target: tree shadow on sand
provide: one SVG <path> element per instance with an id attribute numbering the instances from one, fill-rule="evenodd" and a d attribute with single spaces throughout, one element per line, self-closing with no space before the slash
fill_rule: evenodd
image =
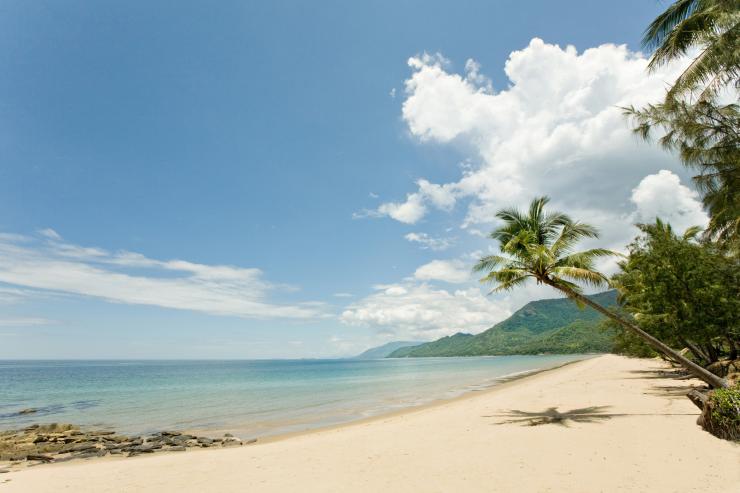
<path id="1" fill-rule="evenodd" d="M 557 407 L 550 407 L 543 411 L 532 412 L 517 410 L 512 410 L 506 413 L 490 415 L 483 417 L 499 417 L 510 418 L 494 424 L 520 424 L 528 426 L 535 426 L 547 424 L 557 424 L 561 426 L 568 427 L 568 422 L 585 423 L 594 423 L 609 419 L 615 416 L 622 416 L 617 414 L 609 414 L 605 412 L 610 406 L 592 406 L 562 412 L 558 411 Z"/>
<path id="2" fill-rule="evenodd" d="M 536 412 L 532 412 L 517 410 L 512 410 L 501 414 L 485 415 L 484 418 L 510 418 L 493 424 L 497 425 L 510 424 L 520 424 L 524 426 L 536 426 L 548 424 L 556 424 L 565 427 L 569 427 L 569 422 L 580 423 L 600 423 L 616 417 L 639 416 L 671 416 L 698 415 L 698 413 L 609 413 L 605 412 L 612 406 L 592 406 L 590 407 L 580 408 L 562 412 L 558 411 L 557 407 L 550 407 L 543 411 Z"/>

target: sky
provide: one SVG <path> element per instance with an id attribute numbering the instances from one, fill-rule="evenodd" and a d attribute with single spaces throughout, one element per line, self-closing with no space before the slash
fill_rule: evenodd
<path id="1" fill-rule="evenodd" d="M 477 334 L 532 300 L 558 296 L 537 286 L 490 296 L 469 271 L 476 258 L 496 249 L 486 234 L 496 226 L 494 212 L 504 206 L 524 206 L 535 196 L 549 194 L 552 206 L 600 227 L 602 238 L 589 244 L 622 250 L 636 234 L 634 223 L 662 217 L 679 229 L 707 222 L 688 172 L 669 154 L 634 137 L 619 107 L 657 101 L 685 60 L 648 75 L 639 41 L 644 28 L 667 4 L 659 1 L 376 1 L 372 2 L 242 1 L 0 1 L 0 286 L 0 358 L 306 358 L 347 356 L 392 340 L 430 340 L 461 331 Z"/>

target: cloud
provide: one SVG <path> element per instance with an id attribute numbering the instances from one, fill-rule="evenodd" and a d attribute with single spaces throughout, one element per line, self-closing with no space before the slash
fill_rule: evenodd
<path id="1" fill-rule="evenodd" d="M 426 233 L 417 233 L 413 232 L 405 235 L 404 238 L 408 241 L 414 243 L 418 243 L 422 249 L 430 249 L 436 251 L 443 251 L 454 245 L 454 238 L 436 238 L 431 236 Z"/>
<path id="2" fill-rule="evenodd" d="M 698 193 L 681 184 L 680 179 L 677 175 L 667 170 L 662 170 L 655 174 L 646 176 L 632 191 L 631 200 L 636 206 L 635 221 L 646 223 L 654 222 L 657 217 L 671 224 L 677 231 L 681 232 L 692 226 L 706 227 L 709 219 L 699 199 Z"/>
<path id="3" fill-rule="evenodd" d="M 344 324 L 372 327 L 385 334 L 391 334 L 395 337 L 409 337 L 429 340 L 460 332 L 478 333 L 510 315 L 510 311 L 501 304 L 493 304 L 476 288 L 462 289 L 451 291 L 435 288 L 425 283 L 407 283 L 376 286 L 376 292 L 347 307 L 340 318 Z"/>
<path id="4" fill-rule="evenodd" d="M 427 209 L 425 203 L 424 196 L 420 193 L 413 193 L 408 195 L 405 202 L 398 203 L 390 202 L 382 204 L 377 210 L 368 215 L 377 217 L 388 216 L 400 222 L 408 224 L 414 224 L 426 214 Z"/>
<path id="5" fill-rule="evenodd" d="M 54 230 L 50 228 L 46 228 L 46 229 L 39 230 L 38 233 L 43 236 L 52 240 L 60 240 L 61 236 Z"/>
<path id="6" fill-rule="evenodd" d="M 321 306 L 312 303 L 282 304 L 267 301 L 267 294 L 279 291 L 291 291 L 292 287 L 266 282 L 260 269 L 222 265 L 209 265 L 180 260 L 161 261 L 133 252 L 109 252 L 103 249 L 84 247 L 64 242 L 58 234 L 42 234 L 44 242 L 31 237 L 0 236 L 0 282 L 16 286 L 100 298 L 112 302 L 147 305 L 248 318 L 311 318 L 323 316 Z"/>
<path id="7" fill-rule="evenodd" d="M 405 202 L 387 202 L 382 204 L 376 209 L 363 211 L 352 216 L 356 218 L 388 216 L 402 223 L 413 224 L 419 221 L 427 212 L 429 204 L 438 209 L 449 211 L 454 208 L 456 201 L 456 186 L 451 184 L 443 185 L 435 184 L 423 179 L 417 180 L 418 191 L 407 195 Z"/>
<path id="8" fill-rule="evenodd" d="M 508 87 L 496 93 L 477 62 L 468 59 L 463 74 L 454 73 L 444 56 L 426 54 L 410 58 L 411 76 L 406 80 L 402 116 L 411 135 L 420 141 L 455 146 L 466 158 L 458 179 L 449 183 L 436 183 L 424 178 L 416 180 L 416 189 L 409 192 L 405 202 L 381 204 L 374 212 L 408 223 L 416 223 L 433 210 L 449 211 L 463 200 L 467 209 L 461 227 L 476 231 L 486 230 L 495 222 L 494 213 L 503 206 L 523 206 L 535 196 L 544 194 L 553 197 L 553 206 L 569 212 L 581 219 L 595 218 L 608 243 L 626 245 L 633 231 L 628 225 L 635 208 L 629 192 L 647 175 L 662 169 L 670 170 L 679 177 L 687 174 L 675 158 L 658 147 L 642 142 L 633 135 L 620 107 L 632 104 L 637 106 L 660 99 L 668 82 L 674 79 L 687 63 L 682 61 L 664 67 L 649 76 L 646 71 L 647 60 L 641 53 L 632 52 L 623 45 L 606 44 L 580 52 L 571 46 L 563 48 L 535 38 L 523 49 L 511 53 L 503 68 L 510 82 Z M 413 214 L 397 214 L 403 206 L 413 210 Z"/>
<path id="9" fill-rule="evenodd" d="M 434 260 L 417 268 L 413 276 L 418 280 L 427 281 L 438 280 L 450 283 L 464 283 L 470 280 L 471 276 L 470 267 L 459 260 Z"/>
<path id="10" fill-rule="evenodd" d="M 354 296 L 353 294 L 344 292 L 337 292 L 339 293 L 334 293 L 333 297 L 344 298 L 350 298 Z"/>

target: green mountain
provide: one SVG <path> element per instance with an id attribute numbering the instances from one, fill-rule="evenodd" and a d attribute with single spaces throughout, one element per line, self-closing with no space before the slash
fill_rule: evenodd
<path id="1" fill-rule="evenodd" d="M 421 341 L 395 341 L 377 347 L 371 348 L 356 356 L 352 359 L 376 359 L 385 358 L 398 349 L 417 346 L 424 343 Z"/>
<path id="2" fill-rule="evenodd" d="M 614 334 L 598 327 L 603 319 L 602 315 L 590 308 L 579 309 L 573 301 L 565 298 L 530 302 L 510 317 L 482 333 L 475 335 L 460 333 L 431 342 L 412 347 L 401 348 L 392 352 L 389 357 L 475 356 L 482 355 L 497 355 L 555 353 L 562 354 L 592 352 L 608 352 L 612 350 Z M 616 306 L 616 291 L 613 290 L 589 296 L 593 301 L 607 307 Z"/>

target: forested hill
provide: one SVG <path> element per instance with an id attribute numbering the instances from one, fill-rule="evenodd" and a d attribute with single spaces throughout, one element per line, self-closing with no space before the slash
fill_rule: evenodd
<path id="1" fill-rule="evenodd" d="M 534 301 L 529 303 L 508 318 L 482 333 L 475 335 L 460 333 L 431 342 L 412 347 L 401 348 L 391 353 L 388 357 L 476 356 L 481 355 L 501 355 L 518 354 L 608 352 L 612 350 L 614 333 L 598 327 L 604 316 L 590 308 L 579 309 L 573 301 L 565 298 Z M 589 296 L 593 301 L 607 307 L 616 306 L 616 291 L 612 290 Z"/>

